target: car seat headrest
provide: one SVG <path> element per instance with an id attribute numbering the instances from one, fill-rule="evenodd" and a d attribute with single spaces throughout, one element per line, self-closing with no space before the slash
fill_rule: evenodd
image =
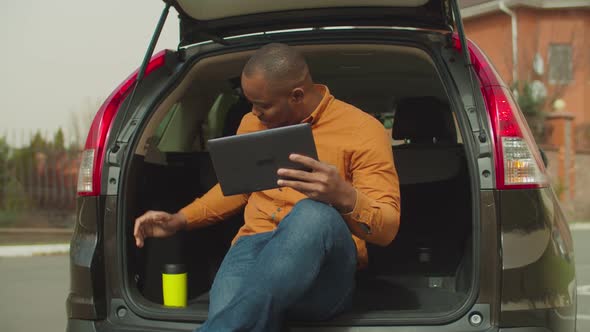
<path id="1" fill-rule="evenodd" d="M 424 97 L 414 97 L 403 99 L 398 103 L 394 117 L 394 121 L 392 134 L 394 139 L 399 140 L 408 140 L 413 143 L 453 142 L 456 142 L 456 136 L 455 127 L 450 109 L 449 104 L 431 96 Z"/>

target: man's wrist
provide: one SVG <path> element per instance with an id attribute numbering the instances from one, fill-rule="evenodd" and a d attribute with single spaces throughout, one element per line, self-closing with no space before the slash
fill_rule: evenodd
<path id="1" fill-rule="evenodd" d="M 354 209 L 356 204 L 357 194 L 356 190 L 352 185 L 348 184 L 347 189 L 342 197 L 341 202 L 337 205 L 335 206 L 338 211 L 342 214 L 346 214 L 351 213 Z"/>
<path id="2" fill-rule="evenodd" d="M 173 217 L 177 222 L 177 226 L 178 224 L 177 230 L 186 230 L 188 225 L 188 221 L 185 215 L 181 212 L 178 212 L 173 215 Z"/>

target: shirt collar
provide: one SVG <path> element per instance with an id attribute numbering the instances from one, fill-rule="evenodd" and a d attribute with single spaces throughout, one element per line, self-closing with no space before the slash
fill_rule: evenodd
<path id="1" fill-rule="evenodd" d="M 303 119 L 301 123 L 305 123 L 316 124 L 322 114 L 328 107 L 331 102 L 334 98 L 331 94 L 328 87 L 325 85 L 318 84 L 314 84 L 314 87 L 322 94 L 322 98 L 320 102 L 314 111 L 307 117 Z"/>

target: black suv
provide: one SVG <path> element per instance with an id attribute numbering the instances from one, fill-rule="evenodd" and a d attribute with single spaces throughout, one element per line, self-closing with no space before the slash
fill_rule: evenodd
<path id="1" fill-rule="evenodd" d="M 177 211 L 213 186 L 217 181 L 206 146 L 207 139 L 235 134 L 242 116 L 251 108 L 240 92 L 239 79 L 243 65 L 255 49 L 270 42 L 283 42 L 297 48 L 307 59 L 316 82 L 327 84 L 335 96 L 380 119 L 392 131 L 392 151 L 399 175 L 401 195 L 401 223 L 398 237 L 387 247 L 369 246 L 369 268 L 358 272 L 354 308 L 330 322 L 314 323 L 295 321 L 285 323 L 284 330 L 345 331 L 538 331 L 571 332 L 575 331 L 576 285 L 571 234 L 548 179 L 542 156 L 511 93 L 482 52 L 465 37 L 456 0 L 366 0 L 232 1 L 168 0 L 142 66 L 109 96 L 93 121 L 83 154 L 78 185 L 77 222 L 71 245 L 71 286 L 67 301 L 68 331 L 191 331 L 207 318 L 209 288 L 219 265 L 243 219 L 241 214 L 213 227 L 180 233 L 165 239 L 149 239 L 143 249 L 136 248 L 132 233 L 135 218 L 148 210 Z M 188 307 L 177 309 L 162 306 L 162 266 L 178 262 L 188 266 Z M 177 50 L 151 54 L 171 5 L 180 14 L 180 44 Z"/>

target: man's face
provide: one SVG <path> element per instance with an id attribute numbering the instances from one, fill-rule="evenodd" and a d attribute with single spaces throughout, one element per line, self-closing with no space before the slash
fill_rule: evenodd
<path id="1" fill-rule="evenodd" d="M 277 86 L 273 86 L 265 79 L 263 74 L 256 73 L 250 77 L 242 74 L 242 87 L 244 95 L 252 104 L 252 113 L 268 128 L 275 128 L 298 123 L 298 115 L 299 109 L 297 101 L 294 102 L 291 91 Z"/>

